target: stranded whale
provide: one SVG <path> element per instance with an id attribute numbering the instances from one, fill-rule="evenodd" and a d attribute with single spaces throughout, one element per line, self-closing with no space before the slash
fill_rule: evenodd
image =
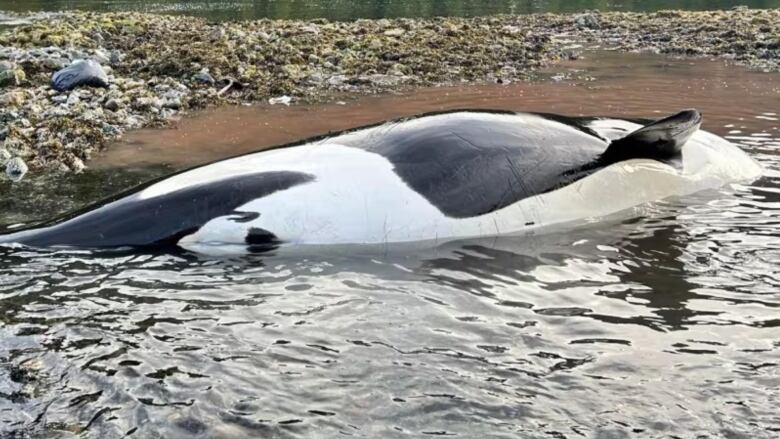
<path id="1" fill-rule="evenodd" d="M 718 136 L 699 130 L 701 115 L 693 109 L 643 125 L 625 120 L 492 111 L 459 111 L 430 114 L 358 129 L 223 160 L 163 178 L 74 213 L 31 228 L 0 236 L 0 242 L 39 247 L 115 248 L 120 247 L 142 248 L 176 246 L 195 251 L 261 251 L 287 244 L 370 244 L 445 240 L 516 233 L 541 226 L 603 216 L 655 200 L 759 177 L 761 168 L 741 150 Z"/>

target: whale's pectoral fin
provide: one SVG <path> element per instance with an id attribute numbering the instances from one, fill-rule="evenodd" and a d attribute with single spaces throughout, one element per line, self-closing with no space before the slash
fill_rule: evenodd
<path id="1" fill-rule="evenodd" d="M 684 111 L 649 124 L 623 137 L 612 142 L 600 158 L 601 164 L 604 165 L 630 159 L 645 158 L 663 161 L 678 157 L 683 146 L 694 133 L 700 128 L 702 117 L 698 111 L 692 109 Z"/>

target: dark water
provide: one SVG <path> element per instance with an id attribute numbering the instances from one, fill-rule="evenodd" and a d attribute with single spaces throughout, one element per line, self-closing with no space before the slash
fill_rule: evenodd
<path id="1" fill-rule="evenodd" d="M 503 101 L 494 92 L 474 91 L 439 99 L 449 105 L 481 96 L 497 106 L 516 107 L 519 93 L 533 106 L 547 102 L 555 111 L 653 115 L 649 108 L 704 106 L 709 129 L 730 137 L 767 168 L 762 180 L 650 205 L 641 218 L 616 218 L 584 227 L 524 237 L 464 241 L 425 251 L 348 249 L 220 260 L 192 255 L 118 255 L 0 249 L 0 437 L 189 438 L 431 437 L 492 438 L 777 438 L 780 434 L 780 176 L 779 76 L 748 72 L 722 64 L 630 57 L 639 68 L 631 74 L 618 59 L 566 67 L 571 80 L 527 86 Z"/>
<path id="2" fill-rule="evenodd" d="M 575 1 L 561 0 L 491 0 L 487 1 L 469 0 L 193 0 L 189 1 L 175 0 L 0 0 L 0 10 L 23 11 L 55 11 L 75 9 L 101 11 L 138 11 L 196 15 L 215 20 L 227 20 L 269 18 L 312 18 L 323 17 L 334 20 L 347 20 L 359 18 L 454 16 L 472 16 L 502 13 L 519 14 L 546 12 L 575 12 L 589 9 L 639 11 L 652 11 L 664 9 L 686 9 L 697 10 L 726 9 L 738 5 L 746 5 L 753 8 L 769 8 L 780 7 L 780 0 L 579 0 Z"/>

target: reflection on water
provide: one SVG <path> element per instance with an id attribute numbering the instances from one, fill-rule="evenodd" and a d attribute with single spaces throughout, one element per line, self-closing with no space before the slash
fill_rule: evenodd
<path id="1" fill-rule="evenodd" d="M 174 169 L 169 165 L 157 163 L 153 164 L 148 163 L 141 167 L 125 166 L 102 170 L 88 170 L 79 174 L 61 173 L 38 174 L 34 172 L 20 182 L 13 183 L 4 178 L 0 182 L 0 231 L 7 225 L 35 222 L 53 218 L 65 212 L 76 210 L 88 204 L 123 191 L 149 180 L 172 173 Z"/>
<path id="2" fill-rule="evenodd" d="M 205 17 L 211 20 L 244 20 L 264 18 L 327 18 L 333 20 L 348 20 L 363 18 L 454 16 L 473 16 L 497 14 L 523 14 L 549 12 L 575 12 L 595 9 L 604 10 L 653 11 L 668 9 L 710 10 L 717 9 L 726 9 L 739 5 L 744 5 L 754 8 L 769 8 L 780 7 L 780 0 L 580 0 L 576 1 L 550 0 L 499 0 L 483 1 L 461 0 L 240 0 L 11 0 L 0 0 L 0 10 L 23 11 L 57 11 L 74 9 L 96 11 L 136 11 L 193 15 Z"/>
<path id="3" fill-rule="evenodd" d="M 521 237 L 461 241 L 430 250 L 340 248 L 307 253 L 288 251 L 247 258 L 217 259 L 188 254 L 95 254 L 87 252 L 0 250 L 0 432 L 18 436 L 143 437 L 424 437 L 429 436 L 563 438 L 588 437 L 699 437 L 776 438 L 780 431 L 777 407 L 780 384 L 780 170 L 776 75 L 760 75 L 763 86 L 729 82 L 728 76 L 748 75 L 741 70 L 703 69 L 688 77 L 689 94 L 679 94 L 680 76 L 655 74 L 654 83 L 638 82 L 631 88 L 621 69 L 592 72 L 597 79 L 584 85 L 541 86 L 550 102 L 577 101 L 598 111 L 639 115 L 682 106 L 704 106 L 709 128 L 728 136 L 752 154 L 767 170 L 761 181 L 650 205 L 642 218 L 618 218 L 572 230 Z M 671 63 L 657 68 L 688 73 L 699 64 Z M 542 100 L 530 87 L 523 89 L 531 104 Z"/>

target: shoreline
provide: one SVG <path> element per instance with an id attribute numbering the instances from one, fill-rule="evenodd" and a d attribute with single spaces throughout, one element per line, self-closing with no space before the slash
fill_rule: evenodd
<path id="1" fill-rule="evenodd" d="M 163 127 L 184 113 L 213 106 L 267 103 L 270 98 L 289 96 L 293 102 L 326 102 L 344 94 L 357 96 L 413 89 L 417 87 L 477 83 L 508 83 L 533 79 L 536 69 L 578 56 L 582 44 L 623 51 L 647 51 L 669 55 L 719 58 L 764 71 L 780 72 L 780 10 L 753 10 L 738 8 L 726 11 L 664 11 L 653 13 L 591 12 L 579 14 L 548 14 L 459 18 L 358 20 L 351 22 L 276 20 L 212 23 L 199 18 L 135 13 L 59 13 L 0 32 L 0 64 L 0 93 L 0 157 L 19 157 L 34 169 L 80 171 L 92 155 L 129 130 L 148 127 Z M 76 59 L 93 58 L 108 71 L 109 88 L 78 88 L 70 92 L 56 92 L 48 85 L 52 74 Z M 15 14 L 21 20 L 29 15 Z"/>

